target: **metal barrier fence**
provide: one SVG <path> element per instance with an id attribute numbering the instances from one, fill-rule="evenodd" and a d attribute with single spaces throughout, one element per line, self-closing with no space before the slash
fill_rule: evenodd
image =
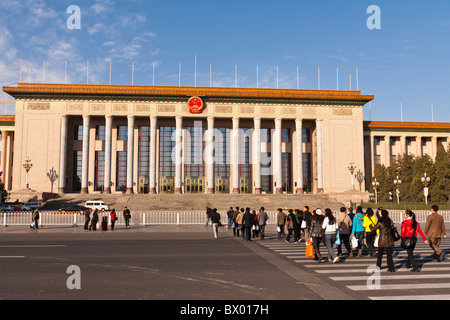
<path id="1" fill-rule="evenodd" d="M 130 225 L 138 225 L 142 226 L 153 225 L 201 225 L 206 223 L 206 216 L 205 211 L 136 211 L 131 213 Z M 40 216 L 39 225 L 64 226 L 82 226 L 85 222 L 85 214 L 47 211 L 39 211 Z M 31 225 L 32 221 L 32 212 L 21 212 L 15 211 L 13 212 L 0 212 L 1 221 L 1 225 L 5 227 L 10 226 L 22 226 Z M 390 218 L 396 223 L 401 223 L 404 218 L 404 210 L 388 210 Z M 416 210 L 416 218 L 418 222 L 426 222 L 426 218 L 430 214 L 430 210 Z M 269 219 L 267 223 L 270 225 L 275 225 L 277 212 L 273 211 L 268 211 Z M 117 218 L 116 225 L 125 225 L 125 221 L 121 212 L 117 212 Z M 445 222 L 450 223 L 450 210 L 438 212 L 443 216 Z M 221 216 L 221 221 L 224 226 L 228 224 L 227 212 L 219 212 Z M 99 223 L 105 215 L 110 225 L 110 217 L 109 212 L 99 212 Z"/>

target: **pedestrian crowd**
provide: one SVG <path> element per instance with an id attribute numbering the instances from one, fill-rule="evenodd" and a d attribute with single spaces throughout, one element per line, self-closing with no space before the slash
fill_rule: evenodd
<path id="1" fill-rule="evenodd" d="M 367 256 L 372 257 L 377 256 L 377 265 L 381 270 L 382 258 L 385 253 L 387 262 L 387 271 L 395 272 L 393 260 L 395 242 L 401 240 L 401 247 L 407 252 L 408 258 L 405 266 L 415 272 L 420 271 L 414 255 L 418 234 L 425 243 L 430 245 L 434 253 L 433 258 L 441 262 L 444 258 L 444 252 L 439 247 L 442 238 L 446 238 L 446 232 L 443 217 L 438 213 L 439 207 L 434 204 L 431 208 L 431 213 L 427 218 L 424 231 L 416 220 L 416 214 L 410 210 L 405 211 L 400 234 L 389 216 L 389 212 L 382 208 L 378 208 L 375 213 L 371 207 L 365 210 L 359 205 L 354 214 L 352 208 L 341 207 L 338 213 L 333 213 L 328 207 L 324 210 L 317 208 L 311 212 L 307 205 L 302 209 L 288 209 L 286 213 L 279 207 L 277 211 L 276 220 L 277 238 L 290 244 L 293 237 L 293 243 L 305 242 L 308 246 L 312 246 L 311 258 L 321 263 L 325 261 L 320 250 L 321 242 L 326 246 L 328 262 L 338 263 L 345 247 L 347 258 Z M 226 228 L 232 229 L 234 236 L 250 241 L 255 238 L 264 239 L 266 227 L 269 216 L 264 207 L 259 208 L 258 212 L 249 208 L 231 207 L 227 213 L 227 223 Z M 216 208 L 207 208 L 207 216 L 206 227 L 211 220 L 216 240 L 218 237 L 218 228 L 223 226 L 220 221 L 221 217 Z"/>

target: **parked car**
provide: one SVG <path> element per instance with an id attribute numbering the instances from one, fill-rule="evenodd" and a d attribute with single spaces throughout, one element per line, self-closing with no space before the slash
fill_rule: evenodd
<path id="1" fill-rule="evenodd" d="M 93 201 L 86 201 L 85 206 L 85 207 L 89 208 L 93 210 L 98 209 L 96 210 L 102 211 L 109 210 L 109 206 L 104 203 L 104 202 L 100 200 L 97 200 Z"/>
<path id="2" fill-rule="evenodd" d="M 7 212 L 16 211 L 23 211 L 21 207 L 17 205 L 5 205 L 4 207 L 3 205 L 2 211 L 9 211 Z"/>
<path id="3" fill-rule="evenodd" d="M 20 206 L 21 211 L 31 211 L 34 210 L 30 207 L 23 205 Z"/>
<path id="4" fill-rule="evenodd" d="M 42 205 L 41 204 L 40 202 L 26 202 L 22 204 L 24 206 L 32 209 L 32 210 L 36 208 L 39 209 L 40 209 Z"/>
<path id="5" fill-rule="evenodd" d="M 83 206 L 75 205 L 59 209 L 60 212 L 82 212 L 89 208 L 87 208 Z"/>

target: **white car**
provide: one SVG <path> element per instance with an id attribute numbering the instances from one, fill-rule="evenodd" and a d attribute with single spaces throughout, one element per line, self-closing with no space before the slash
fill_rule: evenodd
<path id="1" fill-rule="evenodd" d="M 103 211 L 109 210 L 109 206 L 104 203 L 105 202 L 98 200 L 94 200 L 96 201 L 86 201 L 85 203 L 85 207 L 89 208 L 93 210 L 98 209 L 96 210 Z"/>

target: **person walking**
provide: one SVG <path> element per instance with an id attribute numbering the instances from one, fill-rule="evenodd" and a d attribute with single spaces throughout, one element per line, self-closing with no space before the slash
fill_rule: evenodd
<path id="1" fill-rule="evenodd" d="M 352 221 L 350 217 L 347 213 L 347 209 L 345 207 L 341 207 L 336 219 L 337 221 L 339 234 L 340 242 L 337 249 L 338 253 L 338 257 L 342 255 L 342 245 L 343 243 L 348 252 L 349 256 L 349 257 L 353 257 L 353 254 L 352 249 L 350 243 L 350 235 L 352 228 Z"/>
<path id="2" fill-rule="evenodd" d="M 285 242 L 290 243 L 290 239 L 293 234 L 294 237 L 294 243 L 298 243 L 298 239 L 296 231 L 298 227 L 300 224 L 297 218 L 292 209 L 289 209 L 289 213 L 286 218 L 286 223 L 288 230 L 288 234 L 285 240 Z"/>
<path id="3" fill-rule="evenodd" d="M 89 223 L 91 219 L 90 216 L 90 209 L 86 208 L 86 210 L 84 212 L 85 219 L 84 230 L 89 230 Z"/>
<path id="4" fill-rule="evenodd" d="M 216 208 L 212 209 L 211 210 L 210 217 L 212 226 L 213 228 L 213 233 L 215 238 L 218 239 L 218 229 L 220 225 L 221 227 L 221 221 L 220 223 L 221 217 L 219 213 L 218 213 Z"/>
<path id="5" fill-rule="evenodd" d="M 302 215 L 303 219 L 302 223 L 301 228 L 304 232 L 305 238 L 305 242 L 307 242 L 310 237 L 309 232 L 312 214 L 311 213 L 308 206 L 304 206 L 303 213 Z"/>
<path id="6" fill-rule="evenodd" d="M 439 208 L 436 204 L 431 207 L 431 215 L 427 216 L 426 225 L 424 231 L 425 234 L 428 238 L 429 246 L 433 249 L 434 253 L 434 259 L 437 259 L 440 263 L 444 258 L 444 251 L 439 248 L 440 243 L 442 238 L 446 238 L 446 231 L 443 218 L 438 212 Z"/>
<path id="7" fill-rule="evenodd" d="M 372 208 L 367 208 L 366 213 L 363 220 L 363 226 L 365 229 L 365 233 L 366 243 L 369 250 L 369 256 L 372 257 L 375 253 L 375 249 L 374 244 L 376 236 L 378 231 L 371 231 L 370 226 L 375 226 L 377 222 L 377 219 L 373 212 Z"/>
<path id="8" fill-rule="evenodd" d="M 406 210 L 404 216 L 405 219 L 402 223 L 401 229 L 402 247 L 406 250 L 408 255 L 408 259 L 405 265 L 407 269 L 413 267 L 410 271 L 415 272 L 419 272 L 419 269 L 414 257 L 414 251 L 417 241 L 417 235 L 420 234 L 424 242 L 428 245 L 428 242 L 424 234 L 421 229 L 420 224 L 416 220 L 415 214 L 410 210 Z"/>
<path id="9" fill-rule="evenodd" d="M 247 207 L 243 216 L 243 221 L 245 233 L 245 237 L 247 241 L 251 241 L 251 234 L 253 223 L 253 217 L 250 211 L 250 208 Z"/>
<path id="10" fill-rule="evenodd" d="M 111 213 L 110 213 L 111 229 L 112 230 L 114 230 L 116 220 L 118 219 L 117 216 L 115 209 L 112 209 Z"/>
<path id="11" fill-rule="evenodd" d="M 89 230 L 96 231 L 98 221 L 99 221 L 98 213 L 98 209 L 95 209 L 93 213 L 91 223 L 89 229 Z"/>
<path id="12" fill-rule="evenodd" d="M 205 226 L 206 228 L 211 220 L 211 215 L 212 209 L 208 207 L 206 207 L 206 221 Z"/>
<path id="13" fill-rule="evenodd" d="M 34 229 L 38 229 L 39 227 L 39 221 L 40 217 L 39 212 L 37 208 L 36 207 L 33 211 L 32 216 L 32 225 L 30 227 Z"/>
<path id="14" fill-rule="evenodd" d="M 232 226 L 233 220 L 233 217 L 234 211 L 232 207 L 230 207 L 230 208 L 227 212 L 227 218 L 228 222 L 227 227 L 229 230 Z"/>
<path id="15" fill-rule="evenodd" d="M 237 215 L 238 217 L 240 210 L 239 212 L 239 207 L 237 206 L 234 211 L 233 216 L 233 221 L 232 226 L 233 232 L 233 236 L 239 236 L 239 229 L 237 219 Z"/>
<path id="16" fill-rule="evenodd" d="M 354 215 L 352 224 L 353 224 L 351 235 L 352 236 L 353 236 L 358 240 L 357 253 L 358 256 L 362 256 L 362 250 L 364 238 L 364 232 L 365 229 L 363 225 L 364 215 L 362 211 L 362 207 L 358 205 L 357 211 L 358 212 Z"/>
<path id="17" fill-rule="evenodd" d="M 261 207 L 259 211 L 260 211 L 258 215 L 258 219 L 259 231 L 260 239 L 263 240 L 265 236 L 265 230 L 266 224 L 269 219 L 269 217 L 264 207 Z"/>
<path id="18" fill-rule="evenodd" d="M 393 253 L 394 242 L 393 233 L 393 229 L 394 225 L 391 219 L 389 218 L 388 211 L 382 209 L 380 218 L 375 226 L 369 225 L 370 231 L 375 231 L 379 230 L 378 254 L 377 255 L 377 268 L 381 269 L 382 256 L 386 250 L 386 255 L 388 268 L 388 272 L 394 272 Z"/>
<path id="19" fill-rule="evenodd" d="M 322 257 L 320 253 L 320 244 L 325 234 L 323 227 L 322 229 L 324 218 L 325 218 L 321 209 L 319 208 L 315 210 L 315 214 L 311 217 L 311 221 L 310 226 L 309 233 L 312 239 L 312 244 L 313 242 L 315 260 L 317 260 L 320 264 L 322 261 Z"/>
<path id="20" fill-rule="evenodd" d="M 278 208 L 277 211 L 277 226 L 278 238 L 280 241 L 282 233 L 284 237 L 284 234 L 285 236 L 284 229 L 286 221 L 286 216 L 283 212 L 282 208 Z"/>
<path id="21" fill-rule="evenodd" d="M 332 212 L 331 209 L 327 208 L 325 210 L 325 217 L 323 221 L 322 227 L 325 231 L 325 241 L 328 252 L 327 258 L 334 263 L 337 263 L 339 260 L 334 250 L 333 245 L 335 243 L 336 239 L 336 235 L 338 227 L 336 218 L 334 217 Z"/>
<path id="22" fill-rule="evenodd" d="M 252 210 L 253 225 L 252 226 L 252 238 L 254 238 L 258 236 L 259 232 L 258 217 L 258 213 L 257 215 L 256 210 Z"/>
<path id="23" fill-rule="evenodd" d="M 297 226 L 295 230 L 295 233 L 297 237 L 297 243 L 300 243 L 301 241 L 301 226 L 303 222 L 303 218 L 302 211 L 298 209 L 295 210 L 295 215 L 297 218 L 298 222 Z"/>
<path id="24" fill-rule="evenodd" d="M 244 223 L 243 219 L 244 213 L 244 208 L 241 208 L 239 213 L 236 218 L 237 227 L 238 229 L 237 236 L 239 236 L 239 229 L 241 232 L 241 236 L 244 240 L 245 234 Z"/>
<path id="25" fill-rule="evenodd" d="M 123 214 L 125 222 L 125 227 L 129 227 L 129 223 L 131 218 L 131 214 L 129 209 L 125 205 L 123 212 Z"/>

